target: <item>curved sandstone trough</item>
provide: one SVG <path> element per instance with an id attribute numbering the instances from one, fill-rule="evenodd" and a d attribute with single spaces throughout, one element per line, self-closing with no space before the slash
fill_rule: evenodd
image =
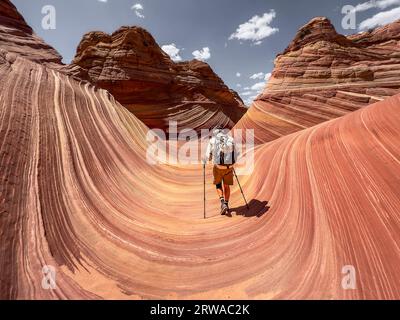
<path id="1" fill-rule="evenodd" d="M 105 91 L 1 50 L 0 59 L 0 236 L 0 297 L 8 299 L 84 299 L 107 298 L 147 299 L 197 298 L 305 299 L 399 299 L 400 278 L 397 273 L 400 262 L 400 152 L 398 124 L 400 120 L 400 96 L 393 97 L 345 116 L 256 147 L 254 174 L 241 179 L 247 198 L 252 201 L 249 213 L 243 209 L 241 195 L 235 186 L 231 207 L 238 208 L 232 218 L 218 216 L 218 204 L 212 187 L 207 183 L 208 219 L 202 220 L 202 173 L 199 167 L 171 166 L 150 166 L 145 159 L 147 127 L 119 104 Z M 356 267 L 356 290 L 343 290 L 341 269 L 347 265 Z M 42 267 L 52 265 L 56 271 L 56 290 L 42 289 Z"/>

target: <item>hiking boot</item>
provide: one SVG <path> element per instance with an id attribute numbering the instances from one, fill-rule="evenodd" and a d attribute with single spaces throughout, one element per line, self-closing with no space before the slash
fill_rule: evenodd
<path id="1" fill-rule="evenodd" d="M 227 205 L 228 211 L 230 211 L 229 204 L 226 200 L 225 202 L 226 207 Z"/>
<path id="2" fill-rule="evenodd" d="M 226 214 L 225 215 L 229 217 L 232 217 L 229 206 L 228 202 L 225 202 L 225 204 L 227 208 Z"/>
<path id="3" fill-rule="evenodd" d="M 221 203 L 221 215 L 225 215 L 229 212 L 229 208 L 227 204 L 228 203 L 223 202 L 225 203 Z"/>

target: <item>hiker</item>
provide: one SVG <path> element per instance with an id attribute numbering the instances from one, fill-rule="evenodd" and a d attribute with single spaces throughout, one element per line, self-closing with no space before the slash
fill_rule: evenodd
<path id="1" fill-rule="evenodd" d="M 213 135 L 209 142 L 205 156 L 204 163 L 212 160 L 214 164 L 213 171 L 213 184 L 216 186 L 217 192 L 221 202 L 221 215 L 225 215 L 229 213 L 230 186 L 232 186 L 234 176 L 233 169 L 236 159 L 236 153 L 234 139 L 226 133 L 223 127 L 218 127 L 213 131 Z"/>

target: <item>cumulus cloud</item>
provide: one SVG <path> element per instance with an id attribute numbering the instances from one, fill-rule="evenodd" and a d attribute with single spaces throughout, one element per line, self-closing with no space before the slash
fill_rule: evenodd
<path id="1" fill-rule="evenodd" d="M 251 76 L 250 75 L 250 79 L 255 80 L 263 80 L 265 81 L 260 81 L 256 83 L 249 87 L 244 87 L 243 90 L 244 90 L 241 94 L 242 97 L 245 97 L 244 101 L 246 105 L 250 105 L 253 101 L 255 99 L 259 96 L 258 95 L 262 93 L 265 87 L 271 76 L 271 73 L 267 73 L 259 72 L 261 73 L 256 73 Z"/>
<path id="2" fill-rule="evenodd" d="M 171 58 L 173 61 L 177 62 L 182 61 L 182 59 L 178 52 L 182 51 L 174 44 L 176 43 L 170 43 L 172 44 L 164 45 L 162 46 L 162 50 L 168 54 Z"/>
<path id="3" fill-rule="evenodd" d="M 242 41 L 251 41 L 257 45 L 261 44 L 264 39 L 278 32 L 280 30 L 277 28 L 269 26 L 273 20 L 276 16 L 275 10 L 270 10 L 269 12 L 265 13 L 261 16 L 255 15 L 248 21 L 240 25 L 234 33 L 230 36 L 229 40 L 237 39 Z"/>
<path id="4" fill-rule="evenodd" d="M 354 11 L 356 12 L 360 12 L 369 10 L 375 8 L 381 9 L 381 10 L 385 9 L 394 5 L 400 5 L 400 0 L 371 0 L 366 2 L 360 3 L 356 5 Z"/>
<path id="5" fill-rule="evenodd" d="M 261 73 L 256 73 L 250 76 L 250 79 L 254 80 L 258 80 L 265 79 L 263 80 L 268 81 L 271 76 L 271 73 L 267 73 L 259 72 Z"/>
<path id="6" fill-rule="evenodd" d="M 134 4 L 131 8 L 135 13 L 137 17 L 141 18 L 145 18 L 145 17 L 142 12 L 144 9 L 143 5 L 139 3 L 135 3 L 137 4 Z"/>
<path id="7" fill-rule="evenodd" d="M 255 91 L 259 93 L 263 90 L 265 86 L 265 82 L 263 81 L 261 82 L 259 82 L 255 84 L 251 87 L 251 90 Z"/>
<path id="8" fill-rule="evenodd" d="M 245 92 L 244 90 L 240 95 L 245 98 L 243 98 L 244 102 L 246 105 L 250 105 L 257 97 L 263 90 L 265 86 L 265 82 L 260 82 L 253 85 L 254 86 L 244 88 Z"/>
<path id="9" fill-rule="evenodd" d="M 192 56 L 193 55 L 195 59 L 202 61 L 204 61 L 210 59 L 211 55 L 210 49 L 208 47 L 204 47 L 204 48 L 200 50 L 196 50 L 192 52 Z"/>
<path id="10" fill-rule="evenodd" d="M 387 11 L 383 11 L 376 14 L 370 18 L 367 19 L 361 22 L 359 26 L 359 30 L 364 30 L 374 28 L 378 26 L 382 26 L 397 20 L 400 19 L 400 7 L 398 7 Z"/>
<path id="11" fill-rule="evenodd" d="M 264 73 L 262 72 L 258 73 L 257 73 L 250 76 L 250 79 L 256 80 L 259 79 L 263 79 L 264 77 Z"/>
<path id="12" fill-rule="evenodd" d="M 245 105 L 250 106 L 254 100 L 259 96 L 257 95 L 252 95 L 254 96 L 250 96 L 245 99 L 244 100 Z"/>
<path id="13" fill-rule="evenodd" d="M 236 77 L 241 77 L 241 73 L 237 72 L 236 75 Z"/>
<path id="14" fill-rule="evenodd" d="M 97 0 L 100 2 L 107 3 L 108 0 Z"/>
<path id="15" fill-rule="evenodd" d="M 386 11 L 382 11 L 367 19 L 361 22 L 358 27 L 359 31 L 363 31 L 368 29 L 372 29 L 378 26 L 382 26 L 392 22 L 400 18 L 400 4 L 400 0 L 372 0 L 364 2 L 357 4 L 354 8 L 354 12 L 363 12 L 372 9 L 376 9 L 383 10 L 393 6 L 397 6 L 396 8 Z"/>

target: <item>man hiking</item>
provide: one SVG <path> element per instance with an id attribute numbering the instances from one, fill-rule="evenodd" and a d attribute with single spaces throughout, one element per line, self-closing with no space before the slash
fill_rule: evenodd
<path id="1" fill-rule="evenodd" d="M 230 186 L 233 186 L 233 179 L 234 175 L 233 170 L 233 166 L 236 160 L 236 153 L 234 139 L 226 133 L 223 127 L 218 127 L 213 131 L 213 135 L 209 142 L 205 156 L 204 163 L 212 160 L 214 164 L 213 171 L 213 184 L 216 186 L 217 192 L 221 202 L 221 215 L 225 215 L 229 213 Z"/>

